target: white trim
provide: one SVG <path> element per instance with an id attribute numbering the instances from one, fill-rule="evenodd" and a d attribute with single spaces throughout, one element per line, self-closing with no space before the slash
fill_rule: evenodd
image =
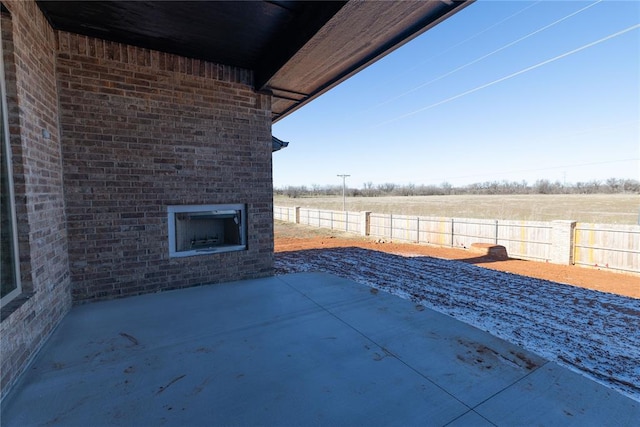
<path id="1" fill-rule="evenodd" d="M 19 249 L 18 242 L 16 213 L 15 208 L 14 185 L 12 174 L 12 154 L 8 129 L 8 108 L 6 100 L 5 70 L 1 36 L 0 39 L 0 110 L 2 131 L 0 130 L 2 135 L 4 151 L 1 161 L 6 162 L 7 170 L 7 177 L 9 192 L 11 219 L 11 231 L 13 247 L 13 257 L 12 261 L 14 270 L 16 288 L 0 299 L 0 307 L 3 307 L 10 302 L 22 292 L 19 263 Z"/>

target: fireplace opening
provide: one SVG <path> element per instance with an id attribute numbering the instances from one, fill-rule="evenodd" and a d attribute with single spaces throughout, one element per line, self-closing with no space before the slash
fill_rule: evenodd
<path id="1" fill-rule="evenodd" d="M 168 206 L 169 242 L 170 257 L 180 257 L 221 252 L 246 250 L 246 217 L 245 206 L 241 204 L 231 205 L 200 205 Z"/>

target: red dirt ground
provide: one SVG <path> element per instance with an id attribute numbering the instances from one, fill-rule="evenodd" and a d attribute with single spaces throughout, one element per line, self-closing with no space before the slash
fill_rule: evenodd
<path id="1" fill-rule="evenodd" d="M 433 246 L 388 242 L 379 243 L 371 239 L 325 230 L 312 229 L 304 226 L 285 224 L 276 222 L 275 231 L 275 252 L 283 252 L 303 250 L 342 247 L 358 247 L 371 250 L 397 254 L 418 255 L 446 259 L 458 260 L 478 265 L 480 267 L 523 275 L 600 291 L 608 292 L 635 298 L 640 298 L 640 276 L 636 275 L 619 273 L 592 268 L 510 259 L 503 261 L 497 261 L 463 249 L 446 248 Z"/>

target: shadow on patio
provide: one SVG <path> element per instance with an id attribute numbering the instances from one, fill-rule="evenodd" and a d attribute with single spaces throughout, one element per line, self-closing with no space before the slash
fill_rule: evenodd
<path id="1" fill-rule="evenodd" d="M 302 273 L 153 294 L 75 307 L 64 320 L 21 381 L 2 404 L 2 426 L 57 425 L 388 425 L 631 425 L 640 418 L 640 404 L 597 383 L 455 319 L 391 295 L 328 274 Z"/>

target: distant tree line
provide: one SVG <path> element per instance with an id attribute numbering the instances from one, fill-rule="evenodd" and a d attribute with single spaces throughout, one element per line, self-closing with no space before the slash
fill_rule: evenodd
<path id="1" fill-rule="evenodd" d="M 412 184 L 400 185 L 391 183 L 377 184 L 368 181 L 360 188 L 346 188 L 346 194 L 351 197 L 410 196 L 448 195 L 503 195 L 526 194 L 614 194 L 625 193 L 640 194 L 640 181 L 631 179 L 624 179 L 610 178 L 604 181 L 596 180 L 568 184 L 559 181 L 539 180 L 532 184 L 522 181 L 489 181 L 456 187 L 446 182 L 439 185 L 416 185 Z M 342 195 L 342 185 L 325 186 L 313 185 L 309 186 L 287 186 L 274 189 L 274 194 L 287 196 L 292 198 L 316 196 L 335 196 Z"/>

